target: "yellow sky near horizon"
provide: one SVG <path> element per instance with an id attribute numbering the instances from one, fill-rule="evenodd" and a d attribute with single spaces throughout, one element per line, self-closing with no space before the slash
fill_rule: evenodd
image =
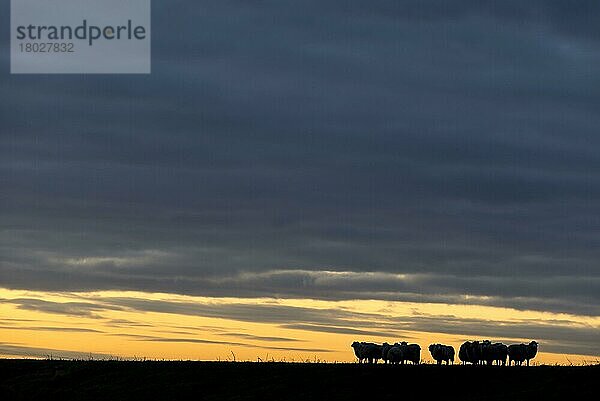
<path id="1" fill-rule="evenodd" d="M 592 350 L 585 355 L 567 351 L 585 349 L 585 344 L 572 344 L 567 333 L 584 333 L 583 339 L 600 332 L 600 318 L 543 312 L 523 311 L 496 307 L 379 301 L 326 301 L 305 299 L 243 298 L 214 298 L 155 293 L 110 291 L 61 293 L 0 289 L 0 355 L 4 357 L 70 357 L 92 355 L 96 358 L 117 357 L 130 358 L 212 360 L 236 360 L 337 361 L 351 361 L 355 360 L 350 344 L 355 340 L 382 342 L 406 341 L 421 344 L 423 361 L 432 361 L 426 346 L 433 342 L 453 345 L 456 350 L 465 339 L 484 339 L 520 342 L 535 339 L 540 342 L 540 352 L 534 362 L 542 364 L 577 364 L 597 362 L 600 357 Z M 488 335 L 491 328 L 497 327 L 499 333 L 510 333 L 513 326 L 532 334 L 530 338 Z"/>

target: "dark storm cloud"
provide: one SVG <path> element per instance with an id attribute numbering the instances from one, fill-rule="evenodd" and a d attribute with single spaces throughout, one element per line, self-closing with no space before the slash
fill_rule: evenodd
<path id="1" fill-rule="evenodd" d="M 600 166 L 597 105 L 600 101 L 600 29 L 594 17 L 600 9 L 595 1 L 429 1 L 337 2 L 188 2 L 183 6 L 167 3 L 153 4 L 153 73 L 149 76 L 9 76 L 7 58 L 2 58 L 0 81 L 1 182 L 0 283 L 1 287 L 51 290 L 129 289 L 220 296 L 268 296 L 473 303 L 599 316 L 600 272 Z M 86 305 L 62 305 L 63 312 L 94 314 Z M 2 4 L 1 21 L 8 27 L 8 4 Z M 1 38 L 0 47 L 6 55 L 6 38 Z M 390 276 L 405 273 L 409 280 Z"/>

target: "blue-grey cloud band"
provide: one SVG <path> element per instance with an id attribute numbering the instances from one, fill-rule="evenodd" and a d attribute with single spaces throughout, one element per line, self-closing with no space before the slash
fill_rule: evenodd
<path id="1" fill-rule="evenodd" d="M 153 64 L 151 76 L 9 76 L 7 59 L 0 64 L 0 176 L 1 182 L 0 287 L 46 290 L 126 289 L 220 296 L 270 296 L 327 299 L 375 299 L 478 304 L 599 316 L 600 272 L 600 166 L 597 105 L 600 101 L 600 29 L 592 16 L 598 15 L 600 4 L 590 1 L 473 2 L 465 1 L 346 2 L 275 2 L 259 5 L 222 0 L 178 5 L 156 2 L 153 21 Z M 8 26 L 8 4 L 1 4 L 0 20 Z M 0 49 L 8 49 L 3 36 Z"/>

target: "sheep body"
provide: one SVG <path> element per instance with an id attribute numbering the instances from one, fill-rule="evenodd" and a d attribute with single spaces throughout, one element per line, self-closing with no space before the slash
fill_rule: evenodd
<path id="1" fill-rule="evenodd" d="M 389 362 L 392 364 L 398 364 L 402 362 L 402 350 L 399 345 L 394 345 L 389 348 L 388 353 L 389 354 L 387 354 Z"/>
<path id="2" fill-rule="evenodd" d="M 388 363 L 389 361 L 389 355 L 388 357 L 389 351 L 393 346 L 385 342 L 382 346 L 382 361 L 383 359 L 384 363 Z"/>
<path id="3" fill-rule="evenodd" d="M 464 363 L 479 364 L 481 360 L 482 356 L 482 344 L 478 341 L 465 341 L 461 346 L 459 350 L 459 359 Z"/>
<path id="4" fill-rule="evenodd" d="M 363 351 L 363 343 L 356 341 L 354 341 L 351 345 L 357 358 L 359 362 L 359 363 L 363 363 L 366 359 L 365 353 Z"/>
<path id="5" fill-rule="evenodd" d="M 467 341 L 460 345 L 458 354 L 459 358 L 463 363 L 484 364 L 492 365 L 494 363 L 505 366 L 507 358 L 510 366 L 514 360 L 515 365 L 521 365 L 525 361 L 529 367 L 529 361 L 537 355 L 538 343 L 532 340 L 529 344 L 514 344 L 507 346 L 501 343 L 493 343 L 487 339 L 482 341 Z M 380 345 L 372 343 L 355 341 L 351 345 L 359 363 L 377 363 L 378 359 L 383 359 L 385 363 L 402 364 L 409 361 L 419 365 L 421 348 L 418 344 L 410 344 L 403 342 L 391 345 L 387 343 Z M 440 344 L 432 344 L 428 347 L 432 357 L 438 364 L 454 362 L 455 351 L 452 346 Z"/>
<path id="6" fill-rule="evenodd" d="M 445 360 L 446 364 L 449 364 L 451 360 L 454 364 L 455 349 L 451 346 L 439 344 L 432 344 L 429 346 L 429 350 L 432 357 L 438 364 L 442 364 Z"/>
<path id="7" fill-rule="evenodd" d="M 538 345 L 537 341 L 532 341 L 528 344 L 513 344 L 507 347 L 507 351 L 509 360 L 509 364 L 510 366 L 514 360 L 515 365 L 521 365 L 525 360 L 529 367 L 529 361 L 535 357 L 537 353 Z"/>
<path id="8" fill-rule="evenodd" d="M 482 342 L 482 348 L 481 357 L 482 361 L 485 361 L 488 365 L 492 365 L 495 360 L 497 365 L 506 365 L 506 360 L 508 353 L 508 347 L 501 343 L 494 343 L 494 344 L 487 340 Z"/>
<path id="9" fill-rule="evenodd" d="M 401 362 L 403 365 L 406 361 L 410 361 L 414 364 L 420 364 L 420 353 L 421 349 L 418 344 L 407 344 L 407 342 L 401 342 L 394 345 L 399 347 L 401 351 Z"/>
<path id="10" fill-rule="evenodd" d="M 358 359 L 360 363 L 368 362 L 369 363 L 377 363 L 377 359 L 381 359 L 382 355 L 382 346 L 373 343 L 361 342 L 354 341 L 351 346 L 354 350 L 355 354 Z"/>

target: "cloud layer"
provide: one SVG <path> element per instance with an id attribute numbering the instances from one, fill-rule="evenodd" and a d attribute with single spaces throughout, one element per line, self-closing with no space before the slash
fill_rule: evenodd
<path id="1" fill-rule="evenodd" d="M 328 303 L 328 306 L 300 306 L 280 303 L 250 302 L 246 299 L 238 302 L 191 299 L 184 300 L 146 299 L 135 296 L 119 297 L 105 295 L 99 296 L 77 295 L 83 300 L 74 307 L 72 302 L 47 302 L 43 304 L 30 298 L 1 299 L 0 303 L 6 303 L 21 309 L 79 318 L 84 317 L 96 317 L 98 326 L 107 329 L 89 331 L 95 333 L 120 337 L 127 340 L 144 342 L 181 343 L 234 346 L 281 351 L 298 351 L 323 353 L 347 351 L 348 344 L 343 341 L 335 342 L 335 348 L 313 347 L 305 341 L 307 332 L 350 335 L 356 338 L 395 341 L 399 339 L 418 341 L 414 334 L 434 336 L 451 335 L 457 343 L 470 339 L 488 338 L 508 344 L 534 338 L 542 344 L 543 352 L 596 356 L 600 355 L 600 332 L 596 323 L 570 319 L 513 316 L 509 318 L 495 318 L 492 314 L 479 317 L 468 317 L 451 314 L 430 314 L 416 310 L 401 312 L 382 309 L 366 312 Z M 202 326 L 184 327 L 162 326 L 150 327 L 157 335 L 128 333 L 138 327 L 135 321 L 113 322 L 105 317 L 116 310 L 135 314 L 143 321 L 150 319 L 144 314 L 153 313 L 178 315 L 184 317 L 218 318 L 238 322 L 240 327 L 248 323 L 260 323 L 274 326 L 272 330 L 282 329 L 295 330 L 293 336 L 266 336 L 253 334 L 249 332 L 234 332 L 224 327 L 206 327 Z M 0 329 L 19 330 L 41 330 L 72 332 L 78 329 L 63 326 L 43 327 L 27 322 L 14 322 L 3 319 L 0 323 Z M 211 339 L 202 338 L 208 333 L 212 335 Z M 116 328 L 120 330 L 110 333 L 109 328 Z"/>
<path id="2" fill-rule="evenodd" d="M 340 2 L 256 2 L 216 1 L 154 4 L 152 76 L 9 76 L 6 56 L 0 65 L 0 178 L 2 182 L 0 248 L 0 287 L 68 291 L 75 290 L 124 289 L 221 296 L 268 296 L 331 299 L 381 299 L 493 305 L 599 316 L 600 312 L 600 166 L 597 105 L 600 100 L 600 29 L 592 17 L 600 12 L 597 1 L 457 2 L 428 1 Z M 8 4 L 2 4 L 0 20 L 8 27 Z M 0 49 L 7 55 L 6 38 L 1 38 Z"/>

